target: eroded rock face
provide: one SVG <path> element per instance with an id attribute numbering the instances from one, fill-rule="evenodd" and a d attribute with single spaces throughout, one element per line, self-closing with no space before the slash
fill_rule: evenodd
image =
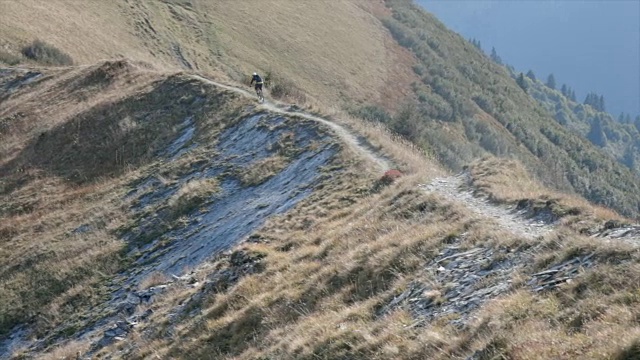
<path id="1" fill-rule="evenodd" d="M 472 318 L 474 311 L 486 302 L 514 290 L 514 276 L 516 272 L 531 273 L 532 252 L 515 251 L 505 248 L 480 247 L 464 250 L 454 244 L 446 247 L 430 262 L 426 265 L 424 280 L 411 282 L 406 290 L 392 299 L 379 310 L 378 315 L 385 315 L 398 308 L 408 309 L 416 319 L 414 327 L 439 318 L 447 317 L 451 324 L 462 327 Z M 531 274 L 526 284 L 531 291 L 537 292 L 553 290 L 579 276 L 581 270 L 595 265 L 594 253 L 575 257 L 549 266 L 544 270 Z"/>
<path id="2" fill-rule="evenodd" d="M 312 188 L 321 178 L 321 169 L 337 151 L 330 138 L 308 124 L 303 125 L 281 117 L 260 114 L 248 117 L 227 129 L 219 137 L 219 141 L 211 158 L 195 165 L 191 172 L 174 184 L 166 185 L 152 177 L 141 182 L 139 191 L 127 194 L 134 202 L 133 210 L 143 212 L 145 208 L 158 207 L 177 192 L 181 185 L 191 180 L 215 178 L 219 179 L 220 190 L 203 204 L 186 215 L 185 226 L 161 232 L 158 231 L 167 216 L 162 209 L 151 216 L 142 218 L 138 226 L 123 236 L 129 241 L 135 242 L 143 238 L 146 244 L 138 248 L 137 267 L 139 272 L 133 276 L 138 281 L 154 271 L 179 274 L 186 268 L 194 268 L 217 253 L 226 250 L 257 229 L 268 217 L 286 212 L 311 193 Z M 251 166 L 261 160 L 283 152 L 283 146 L 287 146 L 288 166 L 258 185 L 245 187 L 233 172 Z M 171 151 L 166 155 L 172 158 L 193 146 L 189 141 L 180 141 L 171 144 Z M 157 239 L 161 237 L 173 240 L 159 245 Z"/>
<path id="3" fill-rule="evenodd" d="M 622 223 L 618 221 L 607 221 L 601 228 L 592 230 L 587 234 L 594 238 L 600 238 L 626 242 L 636 246 L 640 245 L 640 225 L 634 224 L 636 225 Z"/>
<path id="4" fill-rule="evenodd" d="M 392 300 L 382 309 L 381 314 L 387 313 L 398 307 L 408 308 L 420 322 L 429 321 L 442 316 L 452 316 L 454 324 L 462 325 L 466 322 L 470 314 L 484 303 L 512 289 L 512 277 L 515 271 L 521 268 L 529 256 L 522 253 L 511 252 L 507 249 L 495 249 L 487 247 L 478 247 L 465 251 L 455 244 L 447 247 L 434 259 L 426 266 L 425 270 L 429 275 L 429 281 L 411 283 L 407 290 Z"/>
<path id="5" fill-rule="evenodd" d="M 591 267 L 595 265 L 594 254 L 583 256 L 579 256 L 550 267 L 543 271 L 533 274 L 527 284 L 532 287 L 533 291 L 537 292 L 554 289 L 563 284 L 570 281 L 577 276 L 581 269 Z"/>

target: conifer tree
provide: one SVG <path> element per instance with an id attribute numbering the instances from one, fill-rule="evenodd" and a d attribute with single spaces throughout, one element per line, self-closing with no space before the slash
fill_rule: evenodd
<path id="1" fill-rule="evenodd" d="M 569 97 L 570 93 L 568 92 L 567 85 L 565 84 L 563 84 L 561 88 L 561 92 L 563 96 L 568 97 Z"/>
<path id="2" fill-rule="evenodd" d="M 519 86 L 526 92 L 527 92 L 527 84 L 523 73 L 521 72 L 518 77 L 516 81 Z"/>
<path id="3" fill-rule="evenodd" d="M 636 167 L 635 151 L 634 150 L 633 145 L 628 145 L 625 150 L 624 155 L 623 153 L 622 163 L 628 167 L 629 169 L 634 170 Z"/>
<path id="4" fill-rule="evenodd" d="M 490 58 L 496 63 L 501 65 L 503 64 L 502 60 L 499 55 L 498 55 L 496 50 L 495 47 L 492 47 L 491 54 L 490 53 Z"/>
<path id="5" fill-rule="evenodd" d="M 547 79 L 546 86 L 550 88 L 551 89 L 555 90 L 556 86 L 556 83 L 555 78 L 553 74 L 550 74 Z"/>
<path id="6" fill-rule="evenodd" d="M 607 139 L 604 133 L 602 126 L 601 120 L 599 116 L 596 116 L 592 121 L 590 130 L 588 134 L 587 133 L 587 138 L 594 144 L 601 147 L 605 147 L 607 144 Z"/>
<path id="7" fill-rule="evenodd" d="M 532 70 L 529 70 L 526 75 L 529 78 L 534 81 L 536 80 L 535 74 L 534 74 Z"/>

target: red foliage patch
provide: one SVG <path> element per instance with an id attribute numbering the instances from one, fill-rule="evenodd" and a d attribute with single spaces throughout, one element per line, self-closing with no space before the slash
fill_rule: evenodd
<path id="1" fill-rule="evenodd" d="M 387 170 L 381 178 L 380 180 L 382 183 L 389 184 L 393 183 L 395 180 L 403 175 L 399 170 L 395 169 L 390 169 L 392 170 Z"/>

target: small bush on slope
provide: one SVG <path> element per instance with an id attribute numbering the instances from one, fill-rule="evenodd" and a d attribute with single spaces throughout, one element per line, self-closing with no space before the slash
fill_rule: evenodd
<path id="1" fill-rule="evenodd" d="M 22 53 L 25 57 L 45 65 L 72 65 L 73 61 L 71 57 L 55 47 L 40 40 L 35 40 L 34 42 L 22 49 Z"/>

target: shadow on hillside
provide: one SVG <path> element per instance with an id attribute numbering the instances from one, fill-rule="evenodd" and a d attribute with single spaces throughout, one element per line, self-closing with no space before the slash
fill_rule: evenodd
<path id="1" fill-rule="evenodd" d="M 103 103 L 93 107 L 62 124 L 34 138 L 13 161 L 0 168 L 0 175 L 5 176 L 22 173 L 30 169 L 40 169 L 76 184 L 88 183 L 101 178 L 117 176 L 128 170 L 148 163 L 158 157 L 159 151 L 167 146 L 177 137 L 183 123 L 189 117 L 197 117 L 223 101 L 220 97 L 207 97 L 207 102 L 200 96 L 199 87 L 193 85 L 189 80 L 172 77 L 157 83 L 150 92 L 137 94 L 111 103 Z"/>

